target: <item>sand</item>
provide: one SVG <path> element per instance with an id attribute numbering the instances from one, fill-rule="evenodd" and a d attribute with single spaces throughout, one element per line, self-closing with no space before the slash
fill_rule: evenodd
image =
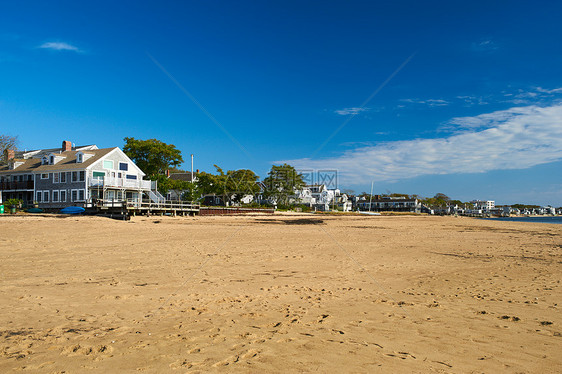
<path id="1" fill-rule="evenodd" d="M 458 217 L 394 217 L 295 215 L 179 218 L 163 217 L 135 217 L 129 222 L 97 217 L 14 217 L 0 216 L 0 373 L 24 371 L 52 373 L 105 372 L 350 372 L 553 373 L 562 371 L 562 295 L 560 282 L 562 271 L 562 225 L 484 221 Z"/>

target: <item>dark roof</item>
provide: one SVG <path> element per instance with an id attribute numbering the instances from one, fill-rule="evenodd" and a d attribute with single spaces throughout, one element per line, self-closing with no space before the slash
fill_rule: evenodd
<path id="1" fill-rule="evenodd" d="M 23 173 L 60 171 L 61 170 L 68 170 L 83 169 L 91 165 L 118 147 L 112 147 L 114 148 L 109 148 L 81 151 L 67 151 L 59 153 L 56 153 L 56 156 L 66 157 L 54 165 L 41 165 L 41 158 L 36 158 L 36 157 L 23 160 L 17 160 L 24 163 L 11 171 L 7 166 L 0 167 L 0 174 Z M 80 152 L 94 155 L 80 163 L 76 163 L 76 153 Z"/>
<path id="2" fill-rule="evenodd" d="M 186 181 L 191 181 L 191 172 L 185 172 L 181 173 L 171 173 L 169 177 L 169 179 L 175 180 Z M 193 173 L 195 179 L 195 173 Z"/>

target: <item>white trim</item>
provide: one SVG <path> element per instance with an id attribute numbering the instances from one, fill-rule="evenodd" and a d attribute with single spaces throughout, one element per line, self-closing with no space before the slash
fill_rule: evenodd
<path id="1" fill-rule="evenodd" d="M 63 189 L 64 190 L 59 190 L 59 202 L 66 202 L 67 200 L 67 190 Z M 64 200 L 62 199 L 62 195 L 64 192 Z"/>
<path id="2" fill-rule="evenodd" d="M 85 169 L 80 170 L 71 172 L 71 183 L 77 183 L 86 182 L 87 177 Z M 84 173 L 84 179 L 82 180 L 80 180 L 80 173 Z M 74 173 L 77 173 L 77 178 L 75 181 L 74 178 Z"/>
<path id="3" fill-rule="evenodd" d="M 141 178 L 147 175 L 136 165 L 136 163 L 131 160 L 119 147 L 115 147 L 114 149 L 103 156 L 98 160 L 92 164 L 87 167 L 86 169 L 90 170 L 94 165 L 103 160 L 114 153 L 115 152 L 117 152 L 126 159 L 130 167 L 132 167 L 137 170 L 137 174 L 141 176 L 140 180 Z M 132 170 L 127 171 L 132 173 Z M 101 163 L 102 167 L 103 167 L 103 162 Z"/>
<path id="4" fill-rule="evenodd" d="M 73 202 L 78 201 L 78 189 L 71 189 L 70 192 L 71 190 L 70 197 L 70 202 Z M 73 194 L 75 190 L 76 192 L 76 199 L 74 199 Z"/>
<path id="5" fill-rule="evenodd" d="M 40 173 L 40 179 L 44 180 L 49 179 L 49 174 L 51 173 Z M 43 178 L 43 175 L 47 175 L 47 177 Z"/>
<path id="6" fill-rule="evenodd" d="M 52 198 L 52 202 L 59 202 L 60 197 L 59 196 L 59 191 L 57 190 L 52 190 L 51 196 Z M 55 197 L 55 193 L 56 195 L 56 200 Z"/>

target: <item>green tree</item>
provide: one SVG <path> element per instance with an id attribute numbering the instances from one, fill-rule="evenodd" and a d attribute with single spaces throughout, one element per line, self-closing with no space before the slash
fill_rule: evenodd
<path id="1" fill-rule="evenodd" d="M 274 198 L 279 205 L 287 205 L 290 196 L 294 195 L 295 191 L 304 187 L 305 183 L 303 180 L 303 176 L 297 172 L 293 166 L 286 164 L 281 165 L 273 165 L 268 175 L 264 180 L 264 196 L 267 198 Z"/>
<path id="2" fill-rule="evenodd" d="M 125 145 L 123 148 L 124 153 L 133 160 L 136 164 L 150 179 L 154 180 L 156 176 L 164 174 L 167 169 L 181 165 L 183 161 L 180 150 L 176 149 L 174 145 L 165 143 L 156 139 L 141 140 L 133 138 L 124 137 Z"/>
<path id="3" fill-rule="evenodd" d="M 433 197 L 437 200 L 439 200 L 447 202 L 451 199 L 446 195 L 442 193 L 438 193 Z"/>
<path id="4" fill-rule="evenodd" d="M 201 197 L 201 192 L 197 183 L 185 182 L 184 181 L 185 184 L 183 190 L 182 188 L 183 193 L 180 198 L 184 201 L 198 201 Z"/>
<path id="5" fill-rule="evenodd" d="M 255 196 L 260 192 L 261 188 L 258 183 L 259 177 L 252 170 L 244 169 L 240 169 L 238 170 L 231 170 L 227 171 L 225 180 L 224 181 L 224 193 L 227 200 L 237 202 L 246 195 L 250 195 Z"/>
<path id="6" fill-rule="evenodd" d="M 205 172 L 202 172 L 197 175 L 197 182 L 196 182 L 201 193 L 206 195 L 209 194 L 220 194 L 219 190 L 221 185 L 219 181 L 220 178 L 217 178 L 217 175 Z"/>

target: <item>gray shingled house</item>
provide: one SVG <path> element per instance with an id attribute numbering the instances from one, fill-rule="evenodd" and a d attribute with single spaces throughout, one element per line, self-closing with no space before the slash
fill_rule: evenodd
<path id="1" fill-rule="evenodd" d="M 145 197 L 159 195 L 156 191 L 156 182 L 143 180 L 145 174 L 119 147 L 99 149 L 96 145 L 74 146 L 68 141 L 63 141 L 61 148 L 29 151 L 7 151 L 6 157 L 8 165 L 0 168 L 0 188 L 3 200 L 14 198 L 24 200 L 24 206 L 30 206 L 35 203 L 41 208 L 52 209 L 74 206 L 87 206 L 97 199 L 122 201 L 126 199 L 138 201 Z"/>

